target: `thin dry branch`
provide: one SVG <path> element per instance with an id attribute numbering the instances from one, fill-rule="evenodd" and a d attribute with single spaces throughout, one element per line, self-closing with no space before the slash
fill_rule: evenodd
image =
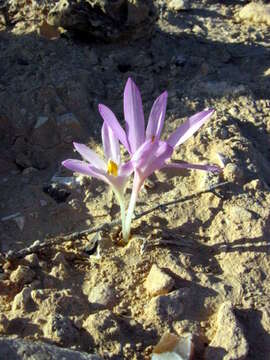
<path id="1" fill-rule="evenodd" d="M 13 260 L 22 258 L 30 254 L 38 252 L 49 246 L 56 245 L 60 244 L 64 242 L 82 238 L 83 237 L 101 231 L 108 231 L 117 225 L 121 224 L 121 220 L 116 220 L 109 223 L 105 223 L 96 227 L 86 229 L 82 231 L 74 232 L 70 234 L 63 236 L 59 236 L 51 239 L 45 240 L 42 242 L 38 240 L 34 242 L 32 246 L 20 250 L 15 252 L 10 250 L 5 254 L 0 254 L 0 258 L 8 260 Z M 134 216 L 135 221 L 136 220 L 154 211 L 166 208 L 181 202 L 185 202 L 193 198 L 209 192 L 211 192 L 219 188 L 221 188 L 229 184 L 229 182 L 223 182 L 212 186 L 206 189 L 178 199 L 160 204 L 138 214 Z"/>

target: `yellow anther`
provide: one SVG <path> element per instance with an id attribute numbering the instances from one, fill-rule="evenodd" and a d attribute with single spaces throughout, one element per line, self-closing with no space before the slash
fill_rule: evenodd
<path id="1" fill-rule="evenodd" d="M 155 136 L 152 136 L 151 140 L 152 142 L 153 143 L 155 139 Z"/>
<path id="2" fill-rule="evenodd" d="M 113 175 L 113 176 L 117 177 L 118 173 L 118 166 L 115 162 L 110 159 L 108 162 L 107 168 L 107 172 L 109 175 Z"/>

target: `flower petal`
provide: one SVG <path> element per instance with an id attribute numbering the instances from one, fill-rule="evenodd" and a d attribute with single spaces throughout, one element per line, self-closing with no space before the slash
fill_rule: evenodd
<path id="1" fill-rule="evenodd" d="M 170 157 L 172 155 L 173 149 L 167 142 L 161 141 L 157 141 L 153 143 L 150 139 L 144 143 L 137 151 L 134 155 L 131 160 L 133 164 L 133 166 L 140 175 L 140 177 L 144 179 L 151 175 L 154 171 L 158 170 L 164 166 L 165 161 L 167 161 Z"/>
<path id="2" fill-rule="evenodd" d="M 83 144 L 76 143 L 74 142 L 73 144 L 78 153 L 87 161 L 96 167 L 104 170 L 106 169 L 106 165 L 104 161 L 92 150 L 90 148 Z"/>
<path id="3" fill-rule="evenodd" d="M 150 156 L 156 148 L 158 145 L 158 141 L 153 142 L 152 143 L 151 138 L 143 143 L 133 155 L 131 160 L 133 165 L 135 168 L 139 168 L 141 165 L 145 163 L 145 162 Z"/>
<path id="4" fill-rule="evenodd" d="M 102 139 L 104 151 L 107 160 L 113 160 L 118 166 L 120 163 L 120 151 L 119 142 L 117 138 L 115 136 L 111 128 L 104 121 L 102 128 Z"/>
<path id="5" fill-rule="evenodd" d="M 132 161 L 129 161 L 127 162 L 123 164 L 122 163 L 120 167 L 119 168 L 119 176 L 125 176 L 127 177 L 131 175 L 134 170 Z"/>
<path id="6" fill-rule="evenodd" d="M 126 125 L 126 132 L 129 144 L 130 144 L 130 148 L 132 155 L 138 149 L 145 139 L 145 132 L 144 117 L 141 96 L 139 91 L 136 85 L 130 77 L 127 81 L 124 92 L 124 113 Z"/>
<path id="7" fill-rule="evenodd" d="M 116 190 L 120 192 L 122 192 L 126 183 L 128 179 L 128 177 L 123 175 L 115 177 L 108 174 L 102 170 L 94 167 L 83 161 L 79 160 L 71 159 L 69 159 L 62 162 L 62 165 L 71 170 L 75 172 L 77 172 L 84 175 L 91 176 L 103 181 L 114 188 Z"/>
<path id="8" fill-rule="evenodd" d="M 151 139 L 156 138 L 159 140 L 160 138 L 164 123 L 164 121 L 166 110 L 168 93 L 165 91 L 156 99 L 152 107 L 150 114 L 146 131 L 146 139 Z"/>
<path id="9" fill-rule="evenodd" d="M 113 112 L 106 106 L 102 104 L 99 104 L 98 106 L 100 114 L 101 115 L 103 119 L 112 130 L 114 134 L 127 150 L 130 154 L 131 152 L 130 147 L 128 142 L 127 137 L 125 132 L 121 126 Z"/>
<path id="10" fill-rule="evenodd" d="M 211 109 L 209 110 L 205 110 L 196 114 L 192 116 L 180 126 L 179 126 L 177 130 L 172 133 L 167 141 L 172 147 L 175 147 L 181 144 L 194 134 L 211 116 L 214 112 L 215 111 Z"/>
<path id="11" fill-rule="evenodd" d="M 61 164 L 70 170 L 84 175 L 96 177 L 100 179 L 102 178 L 99 176 L 103 175 L 104 177 L 104 172 L 92 166 L 88 163 L 84 161 L 73 159 L 68 159 L 64 161 Z"/>
<path id="12" fill-rule="evenodd" d="M 223 170 L 217 165 L 211 165 L 209 164 L 205 165 L 197 164 L 193 164 L 185 162 L 181 162 L 179 163 L 168 163 L 164 165 L 164 168 L 168 168 L 187 169 L 194 169 L 207 171 L 218 174 L 219 173 Z"/>

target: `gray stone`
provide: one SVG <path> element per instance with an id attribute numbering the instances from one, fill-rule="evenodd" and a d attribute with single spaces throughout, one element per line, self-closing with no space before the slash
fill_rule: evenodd
<path id="1" fill-rule="evenodd" d="M 154 318 L 163 322 L 168 321 L 176 320 L 183 314 L 184 310 L 183 300 L 188 296 L 189 290 L 190 289 L 185 288 L 174 291 L 167 295 L 161 295 L 156 297 L 152 299 L 146 308 L 146 314 L 148 319 L 150 320 Z"/>
<path id="2" fill-rule="evenodd" d="M 77 329 L 69 318 L 60 314 L 52 314 L 49 318 L 47 323 L 44 328 L 44 335 L 48 338 L 58 342 L 62 344 L 66 344 L 68 346 L 77 342 L 79 337 L 79 333 Z"/>
<path id="3" fill-rule="evenodd" d="M 206 360 L 241 360 L 245 359 L 248 353 L 249 347 L 246 339 L 241 325 L 235 316 L 231 302 L 228 301 L 222 304 L 218 312 L 217 321 L 217 331 L 206 352 L 205 357 Z"/>
<path id="4" fill-rule="evenodd" d="M 14 339 L 0 338 L 1 360 L 41 360 L 75 360 L 102 360 L 102 358 L 96 355 L 92 354 L 88 354 L 83 352 L 79 352 L 68 349 L 64 349 L 53 345 L 49 345 L 41 342 L 33 342 L 27 341 L 20 339 Z"/>

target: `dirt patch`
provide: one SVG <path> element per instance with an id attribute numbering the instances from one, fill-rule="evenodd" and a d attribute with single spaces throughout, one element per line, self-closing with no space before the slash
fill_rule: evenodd
<path id="1" fill-rule="evenodd" d="M 163 334 L 169 332 L 178 335 L 189 333 L 199 336 L 209 359 L 245 358 L 255 360 L 269 359 L 269 231 L 270 187 L 269 46 L 269 20 L 259 7 L 258 16 L 248 16 L 247 2 L 231 1 L 226 5 L 214 1 L 153 2 L 158 20 L 151 11 L 136 19 L 141 26 L 139 39 L 132 37 L 132 25 L 124 23 L 125 40 L 112 38 L 105 43 L 100 40 L 116 24 L 114 19 L 107 22 L 108 8 L 102 12 L 106 33 L 98 25 L 95 30 L 101 37 L 83 35 L 67 27 L 65 23 L 49 25 L 61 28 L 54 36 L 43 36 L 40 27 L 56 2 L 23 2 L 19 10 L 11 0 L 0 5 L 0 174 L 0 234 L 1 265 L 0 282 L 0 333 L 4 336 L 16 336 L 33 341 L 39 340 L 80 351 L 97 354 L 106 359 L 147 359 Z M 141 194 L 136 209 L 138 214 L 157 205 L 174 201 L 171 205 L 160 207 L 133 222 L 132 238 L 125 248 L 115 244 L 120 229 L 116 227 L 64 241 L 55 241 L 68 234 L 110 223 L 119 218 L 119 207 L 105 184 L 95 179 L 83 179 L 62 168 L 60 162 L 73 156 L 72 141 L 84 142 L 101 155 L 100 131 L 102 122 L 97 110 L 98 103 L 106 104 L 123 120 L 122 99 L 124 86 L 129 76 L 133 78 L 141 90 L 146 120 L 154 100 L 163 90 L 168 90 L 168 107 L 165 123 L 164 139 L 189 116 L 207 107 L 213 107 L 217 112 L 202 129 L 174 152 L 174 159 L 198 163 L 224 164 L 224 171 L 217 176 L 205 172 L 165 170 L 154 174 Z M 23 257 L 4 258 L 8 252 L 28 248 L 36 242 L 36 247 Z M 230 332 L 232 341 L 221 342 L 222 336 Z M 227 181 L 226 185 L 204 192 L 212 186 Z M 38 246 L 48 238 L 51 245 Z M 135 2 L 135 6 L 143 6 L 142 2 Z"/>

